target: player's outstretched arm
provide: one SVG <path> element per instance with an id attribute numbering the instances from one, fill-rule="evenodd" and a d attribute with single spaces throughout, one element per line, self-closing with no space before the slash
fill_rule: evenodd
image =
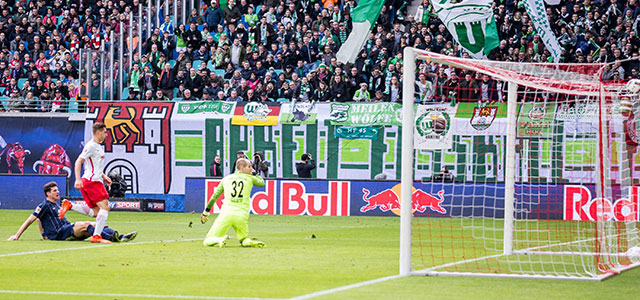
<path id="1" fill-rule="evenodd" d="M 76 179 L 75 180 L 74 187 L 78 190 L 80 190 L 83 186 L 81 179 L 81 168 L 83 164 L 85 161 L 85 159 L 81 157 L 79 157 L 76 161 L 74 167 L 75 177 Z"/>
<path id="2" fill-rule="evenodd" d="M 209 200 L 201 216 L 201 223 L 203 224 L 207 222 L 208 220 L 209 212 L 219 197 L 224 191 L 223 184 L 223 180 L 218 186 L 215 191 L 214 193 Z"/>
<path id="3" fill-rule="evenodd" d="M 18 240 L 24 232 L 31 224 L 37 220 L 37 219 L 34 215 L 30 215 L 21 226 L 15 235 L 12 236 L 8 238 L 9 241 Z"/>

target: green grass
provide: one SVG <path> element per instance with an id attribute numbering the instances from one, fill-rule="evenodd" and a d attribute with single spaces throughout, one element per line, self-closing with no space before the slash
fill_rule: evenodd
<path id="1" fill-rule="evenodd" d="M 234 297 L 289 298 L 397 274 L 398 270 L 398 247 L 399 219 L 395 217 L 316 217 L 294 216 L 250 216 L 250 235 L 267 242 L 268 248 L 241 248 L 235 239 L 230 240 L 227 248 L 204 248 L 201 240 L 212 224 L 201 225 L 197 214 L 112 212 L 108 224 L 121 232 L 136 230 L 140 233 L 134 243 L 120 244 L 104 247 L 94 246 L 86 241 L 78 242 L 41 241 L 35 223 L 23 236 L 20 241 L 7 242 L 31 211 L 0 210 L 0 287 L 0 291 L 54 291 L 72 293 L 103 293 Z M 599 283 L 543 280 L 431 277 L 400 278 L 322 296 L 316 299 L 481 299 L 489 297 L 497 299 L 564 299 L 569 298 L 592 299 L 632 298 L 640 294 L 640 269 L 635 269 Z M 141 299 L 126 295 L 114 296 L 8 294 L 0 292 L 0 299 Z M 65 249 L 69 250 L 11 256 L 1 255 L 48 249 Z M 71 220 L 87 220 L 71 211 L 67 217 Z"/>

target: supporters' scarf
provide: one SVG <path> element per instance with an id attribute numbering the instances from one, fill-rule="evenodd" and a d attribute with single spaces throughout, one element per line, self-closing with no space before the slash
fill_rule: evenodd
<path id="1" fill-rule="evenodd" d="M 139 82 L 140 76 L 140 71 L 133 70 L 131 73 L 130 83 L 130 87 L 131 87 L 134 89 L 139 89 L 138 80 Z"/>
<path id="2" fill-rule="evenodd" d="M 341 45 L 345 43 L 347 39 L 347 34 L 346 30 L 342 31 L 339 31 L 339 35 L 340 43 Z"/>

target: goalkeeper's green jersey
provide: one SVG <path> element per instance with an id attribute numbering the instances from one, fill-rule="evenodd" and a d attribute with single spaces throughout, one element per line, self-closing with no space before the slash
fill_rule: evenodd
<path id="1" fill-rule="evenodd" d="M 224 192 L 224 197 L 222 209 L 222 212 L 227 211 L 236 213 L 241 212 L 248 213 L 250 208 L 250 201 L 251 191 L 254 185 L 258 187 L 263 187 L 265 184 L 264 179 L 260 177 L 238 172 L 224 177 L 207 204 L 207 210 L 208 212 L 215 203 L 216 199 Z"/>

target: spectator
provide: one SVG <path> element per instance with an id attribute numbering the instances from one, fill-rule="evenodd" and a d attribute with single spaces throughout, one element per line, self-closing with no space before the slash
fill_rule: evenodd
<path id="1" fill-rule="evenodd" d="M 296 164 L 296 169 L 299 177 L 302 178 L 311 178 L 311 172 L 316 166 L 315 162 L 312 158 L 312 154 L 306 153 L 301 156 L 301 161 L 297 163 Z"/>
<path id="2" fill-rule="evenodd" d="M 216 177 L 223 177 L 223 174 L 221 168 L 221 159 L 219 155 L 216 155 L 213 161 L 210 166 L 209 172 L 209 176 Z"/>

